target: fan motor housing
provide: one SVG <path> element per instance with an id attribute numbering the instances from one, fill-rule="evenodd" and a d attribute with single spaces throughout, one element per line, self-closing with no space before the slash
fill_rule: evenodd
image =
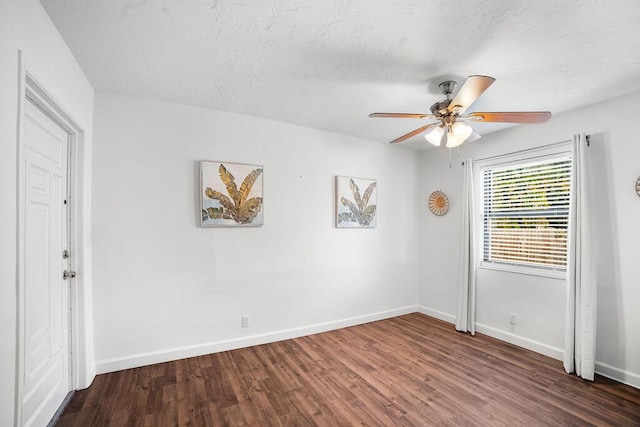
<path id="1" fill-rule="evenodd" d="M 432 114 L 437 117 L 441 117 L 446 116 L 450 113 L 448 109 L 451 102 L 453 91 L 457 88 L 457 83 L 452 80 L 441 82 L 439 86 L 446 98 L 445 100 L 437 102 L 430 107 Z"/>
<path id="2" fill-rule="evenodd" d="M 444 116 L 448 112 L 447 108 L 449 105 L 451 101 L 449 100 L 444 100 L 435 103 L 430 107 L 431 113 L 435 116 L 439 117 Z"/>

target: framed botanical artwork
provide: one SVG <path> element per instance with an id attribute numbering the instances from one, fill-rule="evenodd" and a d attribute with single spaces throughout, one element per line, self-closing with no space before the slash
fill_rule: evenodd
<path id="1" fill-rule="evenodd" d="M 377 219 L 377 184 L 376 180 L 370 179 L 340 176 L 336 176 L 336 228 L 372 228 L 376 227 Z"/>
<path id="2" fill-rule="evenodd" d="M 262 166 L 229 162 L 209 161 L 200 161 L 200 188 L 201 226 L 263 226 L 263 193 Z"/>

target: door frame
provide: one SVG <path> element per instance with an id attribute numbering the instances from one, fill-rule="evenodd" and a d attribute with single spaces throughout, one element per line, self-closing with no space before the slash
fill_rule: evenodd
<path id="1" fill-rule="evenodd" d="M 89 361 L 87 359 L 86 321 L 85 316 L 88 279 L 83 273 L 90 270 L 84 251 L 83 236 L 85 236 L 83 211 L 82 206 L 85 132 L 65 110 L 33 77 L 27 70 L 22 52 L 18 50 L 19 76 L 17 140 L 18 183 L 17 188 L 17 231 L 16 334 L 15 425 L 22 425 L 22 398 L 24 370 L 24 346 L 25 314 L 23 308 L 25 291 L 23 250 L 25 245 L 24 224 L 25 211 L 24 206 L 24 147 L 23 130 L 25 103 L 32 101 L 44 112 L 71 134 L 68 142 L 67 185 L 68 250 L 71 254 L 70 270 L 79 272 L 77 276 L 69 285 L 69 361 L 70 385 L 72 391 L 88 385 L 92 378 Z"/>

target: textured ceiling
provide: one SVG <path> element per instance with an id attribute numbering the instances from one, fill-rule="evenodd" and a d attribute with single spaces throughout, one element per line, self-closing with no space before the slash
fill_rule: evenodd
<path id="1" fill-rule="evenodd" d="M 421 125 L 420 120 L 367 118 L 372 111 L 428 112 L 431 104 L 443 98 L 436 85 L 447 77 L 455 77 L 460 83 L 470 74 L 486 74 L 498 79 L 468 111 L 547 110 L 557 113 L 640 89 L 640 0 L 494 0 L 490 1 L 394 0 L 378 1 L 352 0 L 110 0 L 40 0 L 96 89 L 262 117 L 354 136 L 384 143 Z M 402 145 L 418 149 L 428 146 L 423 137 L 415 137 Z M 482 123 L 473 126 L 483 135 L 501 127 Z"/>

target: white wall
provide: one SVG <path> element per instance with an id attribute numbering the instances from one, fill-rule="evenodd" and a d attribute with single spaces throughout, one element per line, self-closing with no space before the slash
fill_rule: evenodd
<path id="1" fill-rule="evenodd" d="M 0 425 L 13 425 L 15 393 L 16 313 L 16 246 L 17 208 L 16 203 L 17 181 L 17 121 L 19 92 L 18 87 L 19 76 L 18 49 L 23 51 L 26 69 L 52 96 L 86 132 L 86 155 L 90 158 L 93 106 L 93 89 L 39 2 L 35 0 L 3 0 L 0 5 L 0 195 L 2 202 L 0 213 L 0 311 L 0 379 Z M 90 164 L 87 163 L 85 183 L 89 183 Z"/>
<path id="2" fill-rule="evenodd" d="M 94 199 L 96 295 L 95 302 L 96 355 L 103 371 L 287 337 L 413 310 L 416 299 L 428 313 L 451 320 L 455 305 L 461 176 L 460 160 L 454 156 L 449 169 L 448 152 L 431 150 L 419 156 L 409 151 L 334 134 L 259 119 L 100 93 L 96 100 L 96 138 Z M 601 160 L 597 235 L 599 244 L 598 371 L 640 386 L 640 266 L 636 259 L 640 243 L 640 202 L 632 187 L 639 174 L 640 145 L 635 143 L 634 120 L 616 120 L 615 126 L 606 120 L 613 108 L 631 118 L 640 108 L 640 94 L 555 116 L 547 125 L 521 127 L 490 136 L 463 147 L 460 157 L 480 158 L 567 139 L 574 130 L 593 134 L 593 150 Z M 37 0 L 4 0 L 0 5 L 0 193 L 4 204 L 0 214 L 0 323 L 0 425 L 12 424 L 15 398 L 16 235 L 18 48 L 23 51 L 27 70 L 86 132 L 84 183 L 90 183 L 94 91 Z M 552 354 L 562 347 L 563 284 L 509 273 L 484 272 L 479 277 L 478 314 L 479 330 Z M 251 229 L 202 229 L 197 226 L 197 162 L 201 159 L 253 162 L 264 165 L 265 199 L 265 226 Z M 379 226 L 372 230 L 337 230 L 333 225 L 333 178 L 336 174 L 378 178 Z M 450 214 L 435 218 L 427 211 L 426 198 L 435 189 L 442 189 L 450 196 Z M 91 364 L 91 309 L 87 307 L 87 359 Z M 512 332 L 507 322 L 509 311 L 518 313 L 519 322 Z M 242 330 L 239 316 L 251 314 L 252 326 Z M 84 193 L 84 214 L 90 213 L 90 192 Z M 90 256 L 90 235 L 82 236 Z M 90 285 L 90 263 L 83 275 Z"/>
<path id="3" fill-rule="evenodd" d="M 96 98 L 93 211 L 95 331 L 96 359 L 101 372 L 293 336 L 415 310 L 418 275 L 418 249 L 416 195 L 419 158 L 413 151 L 272 121 L 98 92 Z M 257 228 L 199 228 L 198 223 L 198 161 L 203 159 L 259 164 L 264 166 L 264 226 Z M 365 177 L 378 179 L 378 220 L 376 229 L 336 229 L 334 225 L 334 175 Z M 251 327 L 241 329 L 241 315 L 251 315 Z"/>
<path id="4" fill-rule="evenodd" d="M 422 212 L 420 223 L 421 257 L 429 262 L 421 263 L 419 301 L 426 312 L 451 321 L 455 313 L 458 241 L 460 233 L 460 197 L 462 186 L 461 159 L 468 157 L 478 159 L 570 139 L 572 133 L 583 131 L 592 135 L 590 152 L 594 161 L 594 190 L 598 204 L 594 211 L 598 257 L 598 296 L 597 371 L 640 387 L 640 268 L 637 257 L 640 252 L 640 200 L 633 189 L 640 172 L 640 148 L 634 119 L 609 121 L 611 111 L 624 111 L 627 118 L 640 112 L 640 92 L 632 95 L 555 116 L 547 124 L 522 126 L 487 136 L 476 142 L 462 146 L 459 157 L 455 156 L 450 170 L 447 151 L 429 150 L 421 154 L 421 195 L 424 199 L 433 190 L 441 188 L 449 195 L 451 206 L 450 213 L 441 218 Z M 564 281 L 497 271 L 480 270 L 478 274 L 477 316 L 478 330 L 552 356 L 560 358 L 563 346 L 565 294 Z M 512 329 L 508 322 L 511 311 L 517 313 L 519 323 Z"/>

